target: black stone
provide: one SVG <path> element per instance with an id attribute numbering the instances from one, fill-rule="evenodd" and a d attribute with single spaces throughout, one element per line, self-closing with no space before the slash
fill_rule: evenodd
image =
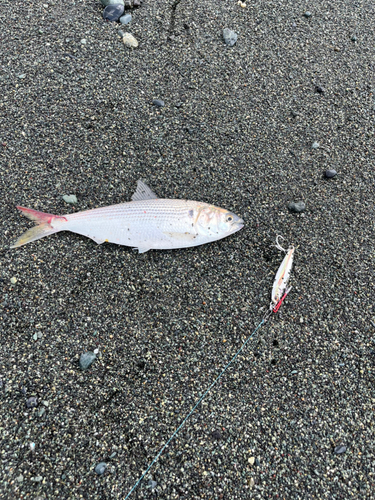
<path id="1" fill-rule="evenodd" d="M 217 440 L 221 440 L 222 438 L 222 436 L 219 430 L 216 430 L 212 432 L 212 438 Z"/>
<path id="2" fill-rule="evenodd" d="M 36 397 L 31 397 L 27 399 L 26 404 L 28 408 L 33 408 L 37 406 L 38 402 Z"/>
<path id="3" fill-rule="evenodd" d="M 322 94 L 325 92 L 325 89 L 319 85 L 316 85 L 315 88 L 316 92 Z"/>
<path id="4" fill-rule="evenodd" d="M 290 212 L 297 213 L 301 213 L 305 211 L 306 207 L 305 203 L 302 201 L 298 201 L 300 202 L 291 202 L 288 204 L 288 208 Z"/>
<path id="5" fill-rule="evenodd" d="M 329 169 L 325 171 L 324 174 L 326 178 L 332 178 L 336 176 L 337 174 L 336 170 L 332 169 Z"/>
<path id="6" fill-rule="evenodd" d="M 165 103 L 164 105 L 164 101 L 156 99 L 153 100 L 153 105 L 157 106 L 158 107 L 164 107 Z"/>
<path id="7" fill-rule="evenodd" d="M 345 453 L 347 449 L 345 445 L 340 445 L 335 447 L 334 452 L 336 454 L 340 454 Z"/>

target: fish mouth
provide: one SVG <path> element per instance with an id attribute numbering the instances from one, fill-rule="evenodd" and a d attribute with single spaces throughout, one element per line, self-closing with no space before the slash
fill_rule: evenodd
<path id="1" fill-rule="evenodd" d="M 239 219 L 234 225 L 233 223 L 232 233 L 236 232 L 240 230 L 244 227 L 244 223 L 243 219 Z"/>

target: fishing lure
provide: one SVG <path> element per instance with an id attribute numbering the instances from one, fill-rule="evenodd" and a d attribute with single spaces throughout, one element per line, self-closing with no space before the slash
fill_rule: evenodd
<path id="1" fill-rule="evenodd" d="M 282 303 L 292 288 L 292 287 L 286 288 L 289 280 L 293 262 L 295 248 L 293 246 L 286 251 L 280 244 L 278 239 L 285 239 L 280 236 L 276 236 L 276 248 L 281 251 L 285 252 L 285 256 L 276 274 L 272 290 L 270 308 L 271 311 L 275 313 L 278 311 Z"/>

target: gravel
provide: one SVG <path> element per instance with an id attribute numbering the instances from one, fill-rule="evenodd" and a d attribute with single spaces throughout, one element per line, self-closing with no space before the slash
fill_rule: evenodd
<path id="1" fill-rule="evenodd" d="M 47 499 L 123 499 L 188 412 L 258 324 L 268 308 L 273 280 L 283 256 L 274 246 L 277 234 L 296 247 L 290 293 L 278 312 L 260 330 L 162 454 L 131 498 L 247 499 L 286 498 L 327 499 L 372 499 L 374 488 L 373 430 L 374 412 L 374 154 L 374 32 L 372 4 L 316 1 L 310 19 L 303 18 L 304 7 L 290 1 L 277 5 L 256 0 L 243 9 L 235 2 L 151 1 L 132 11 L 132 33 L 140 43 L 137 51 L 126 48 L 117 34 L 120 24 L 103 21 L 100 1 L 30 3 L 13 0 L 1 17 L 0 184 L 1 189 L 0 408 L 0 498 Z M 9 243 L 34 223 L 19 215 L 15 205 L 61 214 L 129 201 L 140 177 L 160 196 L 200 200 L 224 207 L 245 218 L 245 229 L 216 243 L 184 250 L 136 253 L 129 248 L 96 243 L 73 233 L 63 232 L 10 251 Z M 87 371 L 78 367 L 81 354 L 99 348 L 97 358 Z M 226 47 L 222 33 L 226 25 L 241 36 L 233 48 Z M 289 201 L 303 200 L 309 210 L 295 216 L 286 208 Z M 80 208 L 65 203 L 61 196 L 74 192 Z M 340 172 L 331 183 L 321 174 L 328 168 Z M 155 97 L 168 103 L 163 109 L 150 105 Z M 108 465 L 101 476 L 94 469 L 100 462 Z M 36 397 L 39 405 L 27 408 L 27 398 Z M 335 454 L 336 446 L 346 446 L 345 453 Z M 323 146 L 311 149 L 317 139 Z"/>

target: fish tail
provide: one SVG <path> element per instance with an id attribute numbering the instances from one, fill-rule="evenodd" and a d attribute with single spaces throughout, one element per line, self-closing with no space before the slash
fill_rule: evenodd
<path id="1" fill-rule="evenodd" d="M 61 221 L 67 221 L 66 217 L 46 213 L 23 207 L 17 205 L 17 207 L 25 216 L 38 224 L 38 225 L 28 230 L 19 237 L 10 248 L 16 248 L 49 235 L 63 230 L 60 224 L 56 228 L 54 223 Z"/>

